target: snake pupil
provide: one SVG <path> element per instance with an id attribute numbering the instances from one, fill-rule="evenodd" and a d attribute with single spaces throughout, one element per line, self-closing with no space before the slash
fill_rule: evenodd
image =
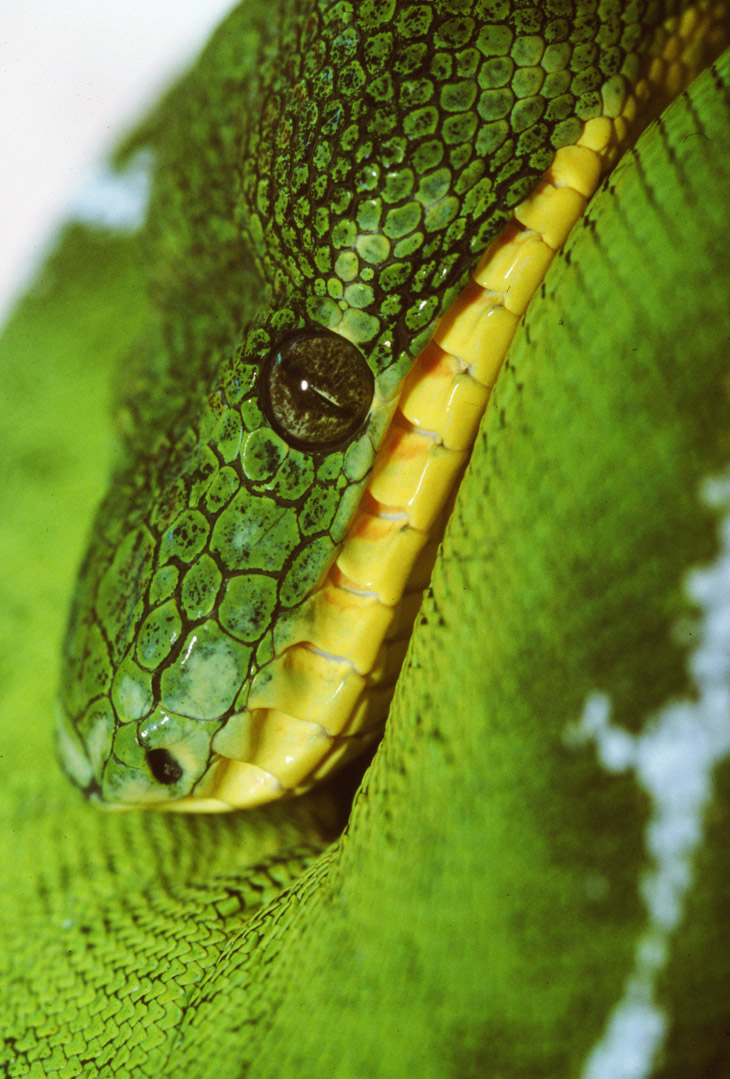
<path id="1" fill-rule="evenodd" d="M 154 749 L 148 751 L 146 755 L 148 765 L 155 780 L 163 785 L 173 785 L 183 776 L 183 768 L 173 755 L 166 749 Z"/>
<path id="2" fill-rule="evenodd" d="M 358 431 L 371 405 L 374 385 L 373 376 L 361 352 L 351 343 L 337 334 L 322 330 L 315 332 L 304 332 L 289 337 L 273 350 L 265 366 L 263 404 L 272 426 L 289 444 L 310 449 L 328 449 L 343 444 Z"/>

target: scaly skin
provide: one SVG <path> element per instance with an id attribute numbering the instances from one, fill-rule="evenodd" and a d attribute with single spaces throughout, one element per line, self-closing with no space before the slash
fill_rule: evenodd
<path id="1" fill-rule="evenodd" d="M 708 597 L 685 592 L 687 571 L 724 564 L 717 526 L 728 505 L 703 502 L 700 484 L 727 469 L 727 260 L 724 231 L 730 160 L 730 58 L 726 55 L 641 143 L 604 189 L 551 272 L 510 354 L 464 481 L 381 748 L 359 790 L 343 836 L 332 844 L 331 788 L 287 803 L 221 818 L 99 814 L 83 804 L 52 767 L 49 741 L 50 685 L 36 647 L 45 621 L 56 631 L 57 560 L 39 551 L 39 521 L 58 520 L 82 499 L 75 485 L 95 468 L 99 444 L 89 444 L 88 367 L 75 360 L 155 341 L 156 316 L 140 293 L 137 275 L 148 268 L 131 240 L 72 232 L 5 340 L 2 370 L 13 409 L 4 508 L 28 551 L 4 582 L 13 632 L 1 651 L 8 725 L 1 798 L 4 883 L 0 896 L 3 1067 L 9 1076 L 342 1076 L 617 1076 L 616 1062 L 590 1074 L 587 1062 L 632 974 L 648 922 L 661 968 L 640 983 L 667 1026 L 637 1074 L 663 1079 L 727 1075 L 728 749 L 716 751 L 701 791 L 702 820 L 685 811 L 693 860 L 666 863 L 689 888 L 672 892 L 680 912 L 665 931 L 652 922 L 642 900 L 641 875 L 688 831 L 664 831 L 647 776 L 619 764 L 608 768 L 578 721 L 598 694 L 610 700 L 614 734 L 647 739 L 674 702 L 684 703 L 690 737 L 674 746 L 691 778 L 709 686 L 725 719 L 728 710 L 696 643 L 707 636 Z M 214 216 L 210 226 L 230 275 L 203 271 L 207 217 L 180 171 L 157 201 L 169 211 L 159 239 L 171 262 L 163 281 L 171 347 L 226 331 L 223 313 L 247 271 L 232 269 L 229 233 Z M 174 134 L 162 139 L 163 112 L 149 128 L 170 160 L 183 113 L 223 156 L 231 141 L 210 69 L 202 65 L 200 94 L 181 92 L 167 106 Z M 42 375 L 31 385 L 18 356 L 31 349 Z M 681 767 L 664 786 L 685 794 Z M 722 599 L 726 588 L 709 580 L 704 590 Z M 38 621 L 23 634 L 23 610 Z"/>
<path id="2" fill-rule="evenodd" d="M 170 804 L 189 796 L 216 796 L 218 754 L 235 757 L 238 716 L 275 697 L 276 657 L 308 634 L 305 601 L 337 555 L 384 434 L 399 385 L 440 315 L 455 299 L 482 251 L 551 163 L 555 149 L 576 142 L 584 121 L 606 111 L 616 116 L 659 22 L 680 9 L 679 3 L 518 4 L 502 2 L 473 4 L 283 3 L 273 20 L 268 7 L 248 3 L 230 18 L 206 64 L 222 63 L 203 93 L 224 96 L 225 120 L 202 100 L 181 105 L 203 115 L 172 148 L 155 205 L 159 323 L 156 340 L 145 341 L 138 387 L 127 402 L 126 446 L 94 525 L 71 616 L 63 656 L 61 748 L 67 770 L 90 797 L 117 804 Z M 321 333 L 324 327 L 356 345 L 374 378 L 374 397 L 365 422 L 324 448 L 287 443 L 266 406 L 266 361 L 293 332 Z M 206 187 L 207 218 L 191 217 L 186 201 L 200 184 Z M 214 170 L 207 167 L 208 145 L 221 154 Z"/>

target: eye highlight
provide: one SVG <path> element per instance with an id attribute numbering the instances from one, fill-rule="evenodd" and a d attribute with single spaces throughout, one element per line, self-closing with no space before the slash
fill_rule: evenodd
<path id="1" fill-rule="evenodd" d="M 360 427 L 371 405 L 374 389 L 373 376 L 361 352 L 351 343 L 337 334 L 323 330 L 300 333 L 287 338 L 271 353 L 265 364 L 263 376 L 263 406 L 272 426 L 292 446 L 309 449 L 329 449 L 345 443 Z"/>

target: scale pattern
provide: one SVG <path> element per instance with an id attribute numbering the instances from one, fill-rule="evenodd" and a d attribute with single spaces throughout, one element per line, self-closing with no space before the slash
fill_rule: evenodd
<path id="1" fill-rule="evenodd" d="M 536 183 L 557 148 L 577 139 L 583 121 L 604 111 L 615 115 L 636 72 L 652 28 L 680 5 L 666 2 L 281 3 L 269 25 L 255 5 L 246 4 L 216 40 L 224 71 L 213 78 L 211 58 L 204 67 L 215 88 L 181 109 L 194 115 L 158 184 L 179 186 L 184 195 L 200 181 L 190 179 L 189 161 L 214 164 L 207 169 L 214 179 L 208 225 L 192 209 L 173 241 L 186 201 L 158 193 L 154 206 L 171 224 L 160 224 L 154 275 L 160 284 L 158 337 L 145 342 L 127 407 L 126 450 L 94 525 L 80 577 L 63 655 L 61 743 L 67 769 L 90 796 L 114 802 L 171 802 L 195 790 L 204 796 L 216 759 L 216 740 L 232 716 L 263 695 L 271 677 L 270 664 L 299 637 L 300 606 L 332 562 L 382 441 L 389 412 L 385 406 L 491 236 Z M 315 325 L 335 330 L 360 347 L 376 379 L 375 408 L 349 445 L 329 452 L 294 450 L 270 426 L 261 405 L 261 364 L 285 334 Z M 221 280 L 252 283 L 244 297 L 222 284 L 220 295 L 201 310 L 200 291 L 216 293 Z M 229 103 L 218 125 L 213 105 L 224 92 Z M 205 270 L 187 270 L 203 242 Z M 260 49 L 261 63 L 243 58 L 243 45 Z M 232 161 L 223 179 L 210 167 Z"/>
<path id="2" fill-rule="evenodd" d="M 0 501 L 26 559 L 2 582 L 14 636 L 0 651 L 3 668 L 3 783 L 0 789 L 0 986 L 0 1073 L 16 1078 L 320 1079 L 321 1075 L 436 1079 L 579 1075 L 619 997 L 644 930 L 641 876 L 651 855 L 646 792 L 631 773 L 607 774 L 590 747 L 565 738 L 596 687 L 610 696 L 618 729 L 643 734 L 657 708 L 688 695 L 695 623 L 681 584 L 687 568 L 714 564 L 720 551 L 716 514 L 698 500 L 699 480 L 727 469 L 727 262 L 724 230 L 730 173 L 730 53 L 646 137 L 603 190 L 553 269 L 504 370 L 457 503 L 380 752 L 355 798 L 345 834 L 333 845 L 321 791 L 261 810 L 217 817 L 98 813 L 86 806 L 53 767 L 48 723 L 52 692 L 43 658 L 56 633 L 63 546 L 52 559 L 38 522 L 77 512 L 79 473 L 103 469 L 85 440 L 90 368 L 113 320 L 122 336 L 139 297 L 129 239 L 72 232 L 1 346 L 0 375 L 16 416 L 42 416 L 31 455 L 26 430 L 11 429 Z M 668 941 L 658 995 L 667 1023 L 663 1057 L 645 1073 L 655 1079 L 727 1075 L 730 766 L 720 761 L 710 790 L 681 926 Z M 16 363 L 22 340 L 39 360 L 33 388 Z M 64 466 L 60 444 L 81 446 Z"/>

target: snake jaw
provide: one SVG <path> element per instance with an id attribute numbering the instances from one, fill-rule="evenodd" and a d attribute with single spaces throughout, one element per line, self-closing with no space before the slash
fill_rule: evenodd
<path id="1" fill-rule="evenodd" d="M 261 403 L 261 373 L 265 368 L 260 319 L 219 373 L 197 419 L 184 412 L 176 420 L 178 436 L 164 441 L 164 451 L 136 457 L 117 477 L 115 487 L 99 511 L 98 526 L 81 573 L 66 638 L 59 742 L 64 767 L 79 787 L 110 804 L 166 804 L 202 791 L 207 773 L 219 774 L 222 760 L 212 741 L 231 717 L 247 710 L 249 695 L 268 683 L 271 661 L 284 647 L 296 610 L 333 560 L 373 460 L 373 434 L 383 427 L 382 409 L 346 422 L 344 443 L 308 449 L 289 444 L 268 424 Z M 265 778 L 273 798 L 284 793 L 280 783 L 268 773 Z M 314 407 L 334 410 L 317 394 Z"/>

